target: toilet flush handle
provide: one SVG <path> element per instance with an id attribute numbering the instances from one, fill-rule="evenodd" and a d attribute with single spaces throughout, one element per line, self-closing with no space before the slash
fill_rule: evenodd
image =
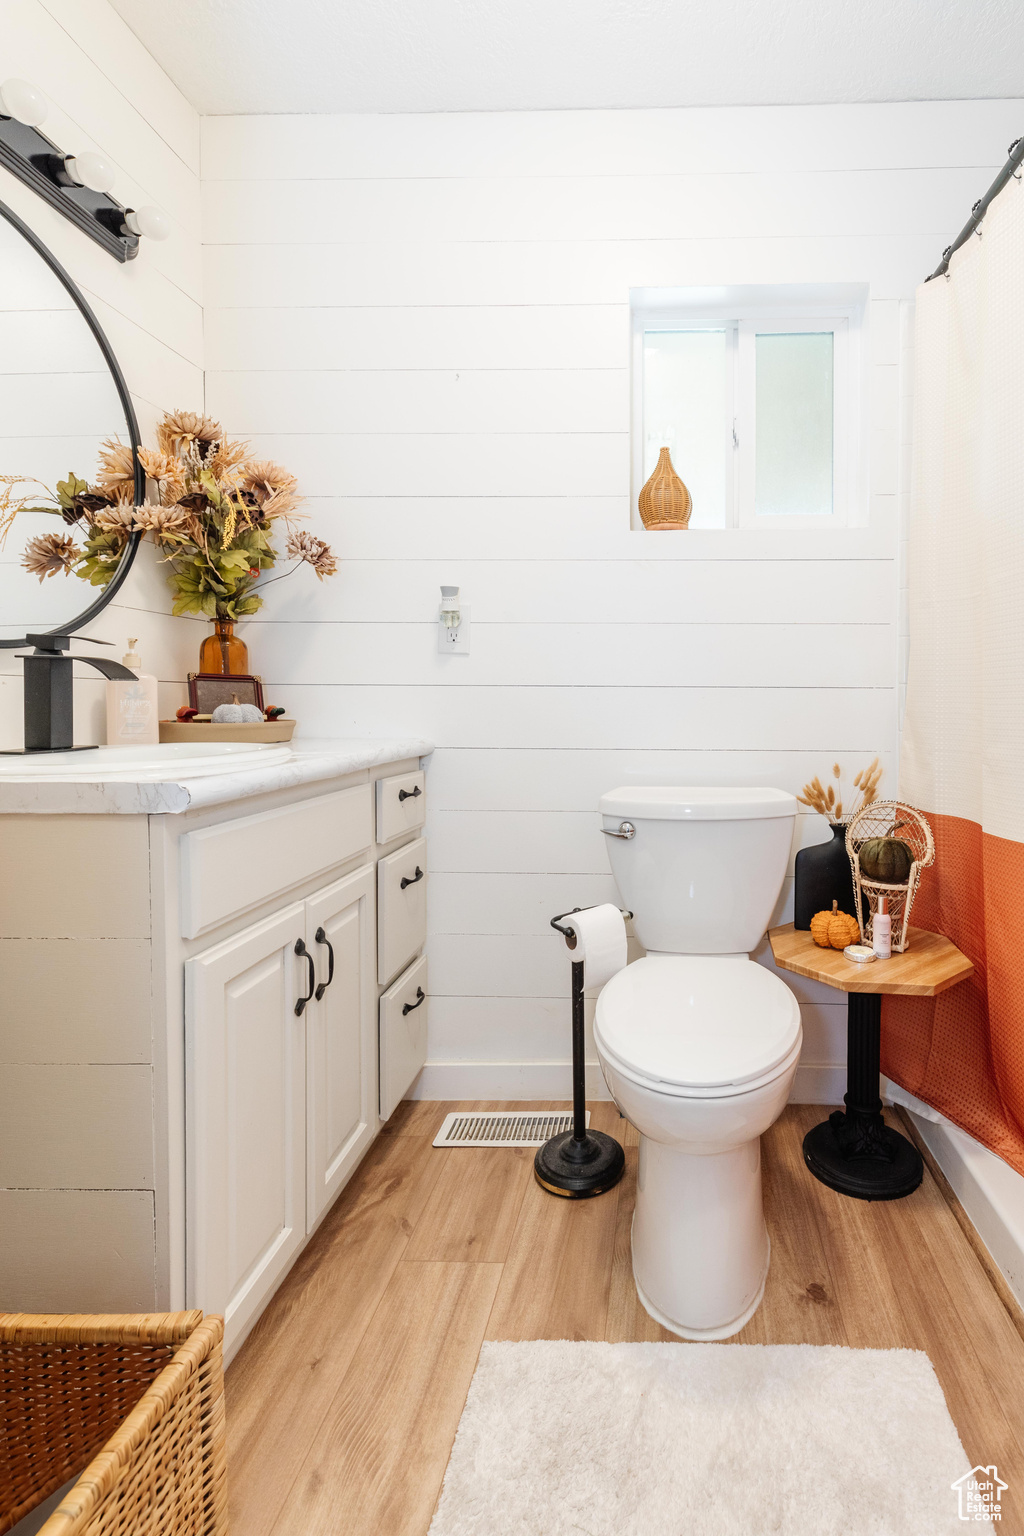
<path id="1" fill-rule="evenodd" d="M 636 834 L 636 828 L 629 820 L 623 820 L 618 829 L 601 828 L 602 832 L 607 836 L 624 839 L 632 839 Z"/>

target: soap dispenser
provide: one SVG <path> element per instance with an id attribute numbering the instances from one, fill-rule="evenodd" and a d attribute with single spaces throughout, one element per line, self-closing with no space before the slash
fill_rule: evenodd
<path id="1" fill-rule="evenodd" d="M 128 639 L 129 650 L 122 658 L 123 664 L 137 674 L 133 680 L 108 680 L 106 687 L 107 713 L 107 745 L 151 745 L 159 742 L 158 684 L 155 677 L 140 672 L 141 658 L 136 650 L 137 638 Z"/>

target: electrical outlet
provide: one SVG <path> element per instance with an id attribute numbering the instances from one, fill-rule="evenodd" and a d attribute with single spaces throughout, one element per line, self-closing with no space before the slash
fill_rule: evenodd
<path id="1" fill-rule="evenodd" d="M 438 619 L 438 650 L 440 654 L 459 655 L 470 654 L 470 611 L 468 606 L 463 605 L 460 610 L 461 620 L 457 629 L 448 629 L 442 619 Z"/>

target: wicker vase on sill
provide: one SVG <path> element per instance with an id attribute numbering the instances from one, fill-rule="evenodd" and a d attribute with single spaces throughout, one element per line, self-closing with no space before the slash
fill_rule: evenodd
<path id="1" fill-rule="evenodd" d="M 673 468 L 668 446 L 663 446 L 660 451 L 658 462 L 652 474 L 639 493 L 638 507 L 645 529 L 652 531 L 683 529 L 688 527 L 692 506 L 690 493 Z"/>
<path id="2" fill-rule="evenodd" d="M 226 619 L 216 619 L 214 633 L 206 637 L 201 644 L 199 669 L 201 673 L 227 675 L 249 675 L 249 664 L 247 646 L 242 640 L 234 635 L 234 622 Z"/>

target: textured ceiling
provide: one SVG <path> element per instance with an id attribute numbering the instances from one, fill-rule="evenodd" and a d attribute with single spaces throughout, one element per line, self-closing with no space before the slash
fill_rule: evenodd
<path id="1" fill-rule="evenodd" d="M 113 0 L 114 6 L 191 102 L 204 113 L 403 112 L 886 101 L 1024 96 L 1024 3 L 1020 0 Z"/>

